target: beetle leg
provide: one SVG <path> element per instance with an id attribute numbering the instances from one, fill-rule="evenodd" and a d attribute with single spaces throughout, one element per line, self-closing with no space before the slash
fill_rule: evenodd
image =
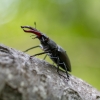
<path id="1" fill-rule="evenodd" d="M 57 71 L 59 75 L 64 77 L 65 79 L 66 77 L 59 73 L 59 63 L 60 65 L 59 61 L 59 57 L 57 57 Z"/>
<path id="2" fill-rule="evenodd" d="M 41 46 L 38 46 L 40 45 L 36 46 L 35 46 L 28 49 L 23 52 L 26 52 L 30 50 Z"/>
<path id="3" fill-rule="evenodd" d="M 57 70 L 58 74 L 60 74 L 59 71 L 59 58 L 57 58 Z"/>
<path id="4" fill-rule="evenodd" d="M 57 70 L 58 74 L 60 74 L 59 71 L 59 58 L 57 57 L 50 57 L 53 59 L 57 59 Z"/>
<path id="5" fill-rule="evenodd" d="M 64 65 L 66 73 L 68 79 L 69 81 L 69 76 L 67 70 L 67 68 L 64 62 L 63 63 L 59 63 L 59 65 L 62 64 Z"/>
<path id="6" fill-rule="evenodd" d="M 67 68 L 64 62 L 63 63 L 59 63 L 59 65 L 62 64 L 64 65 L 67 77 L 69 80 L 69 74 L 68 76 Z"/>
<path id="7" fill-rule="evenodd" d="M 63 62 L 65 69 L 68 80 L 69 78 L 69 74 L 68 76 L 67 68 L 64 62 Z"/>
<path id="8" fill-rule="evenodd" d="M 48 52 L 44 52 L 33 55 L 30 57 L 41 55 L 49 52 L 47 51 Z"/>
<path id="9" fill-rule="evenodd" d="M 57 57 L 49 57 L 52 59 L 57 59 Z M 53 64 L 51 65 L 54 65 L 54 61 Z"/>
<path id="10" fill-rule="evenodd" d="M 69 77 L 65 63 L 60 63 L 59 61 L 59 57 L 52 57 L 50 58 L 57 59 L 57 71 L 59 75 L 64 77 L 65 79 L 66 77 L 59 73 L 59 66 L 60 64 L 64 64 L 67 76 L 67 77 L 69 81 Z"/>
<path id="11" fill-rule="evenodd" d="M 43 59 L 44 61 L 46 59 L 47 55 L 47 53 Z"/>
<path id="12" fill-rule="evenodd" d="M 59 63 L 60 65 L 59 61 L 59 57 L 52 57 L 50 58 L 57 59 L 57 71 L 59 75 L 64 77 L 65 79 L 66 77 L 59 73 Z"/>

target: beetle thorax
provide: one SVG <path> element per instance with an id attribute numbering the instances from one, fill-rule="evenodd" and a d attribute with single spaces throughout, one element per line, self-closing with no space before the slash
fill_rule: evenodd
<path id="1" fill-rule="evenodd" d="M 45 51 L 50 51 L 54 50 L 58 48 L 56 43 L 53 41 L 49 39 L 48 40 L 48 41 L 44 43 L 42 41 L 40 47 Z"/>

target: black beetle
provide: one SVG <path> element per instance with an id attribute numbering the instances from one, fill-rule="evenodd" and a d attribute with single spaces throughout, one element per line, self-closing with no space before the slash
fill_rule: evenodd
<path id="1" fill-rule="evenodd" d="M 33 28 L 29 26 L 21 26 L 21 27 L 24 31 L 25 32 L 32 33 L 36 35 L 36 37 L 34 37 L 39 39 L 41 44 L 39 46 L 35 46 L 26 50 L 25 52 L 26 52 L 34 48 L 39 47 L 44 51 L 44 52 L 33 55 L 34 56 L 45 54 L 46 54 L 45 58 L 43 59 L 45 59 L 47 55 L 51 58 L 54 63 L 56 63 L 57 67 L 57 71 L 59 75 L 64 76 L 60 74 L 59 71 L 59 66 L 64 70 L 66 71 L 67 77 L 69 80 L 69 75 L 67 71 L 70 71 L 71 73 L 71 66 L 70 61 L 68 57 L 68 55 L 67 55 L 65 50 L 63 50 L 63 48 L 58 45 L 53 41 L 50 39 L 45 35 L 39 31 L 35 28 Z M 30 30 L 25 30 L 25 28 L 29 29 Z"/>

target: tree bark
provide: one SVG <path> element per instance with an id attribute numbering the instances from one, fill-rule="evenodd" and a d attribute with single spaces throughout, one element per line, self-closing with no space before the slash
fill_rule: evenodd
<path id="1" fill-rule="evenodd" d="M 74 77 L 76 76 L 70 75 L 69 80 L 68 79 L 58 75 L 56 67 L 55 67 L 52 65 L 43 60 L 41 60 L 35 57 L 30 58 L 30 56 L 22 52 L 5 46 L 1 44 L 0 47 L 0 100 L 100 100 L 100 92 L 94 88 L 90 85 L 85 82 L 81 79 Z M 66 74 L 65 73 L 60 71 L 60 73 L 66 76 Z"/>

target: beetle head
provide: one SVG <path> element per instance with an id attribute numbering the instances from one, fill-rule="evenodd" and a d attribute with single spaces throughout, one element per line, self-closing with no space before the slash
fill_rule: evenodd
<path id="1" fill-rule="evenodd" d="M 22 28 L 24 32 L 31 33 L 35 34 L 36 36 L 36 38 L 41 38 L 42 34 L 42 33 L 35 28 L 33 28 L 29 26 L 21 26 L 21 28 Z M 24 29 L 27 28 L 29 30 Z"/>
<path id="2" fill-rule="evenodd" d="M 21 26 L 21 28 L 22 28 L 24 32 L 31 33 L 35 34 L 37 36 L 34 38 L 38 38 L 41 42 L 42 44 L 46 43 L 49 39 L 49 38 L 39 31 L 35 28 L 33 28 L 29 26 Z M 27 28 L 29 30 L 24 29 Z"/>
<path id="3" fill-rule="evenodd" d="M 43 34 L 41 38 L 39 39 L 41 42 L 41 44 L 45 45 L 45 43 L 46 45 L 49 39 L 46 35 Z"/>

